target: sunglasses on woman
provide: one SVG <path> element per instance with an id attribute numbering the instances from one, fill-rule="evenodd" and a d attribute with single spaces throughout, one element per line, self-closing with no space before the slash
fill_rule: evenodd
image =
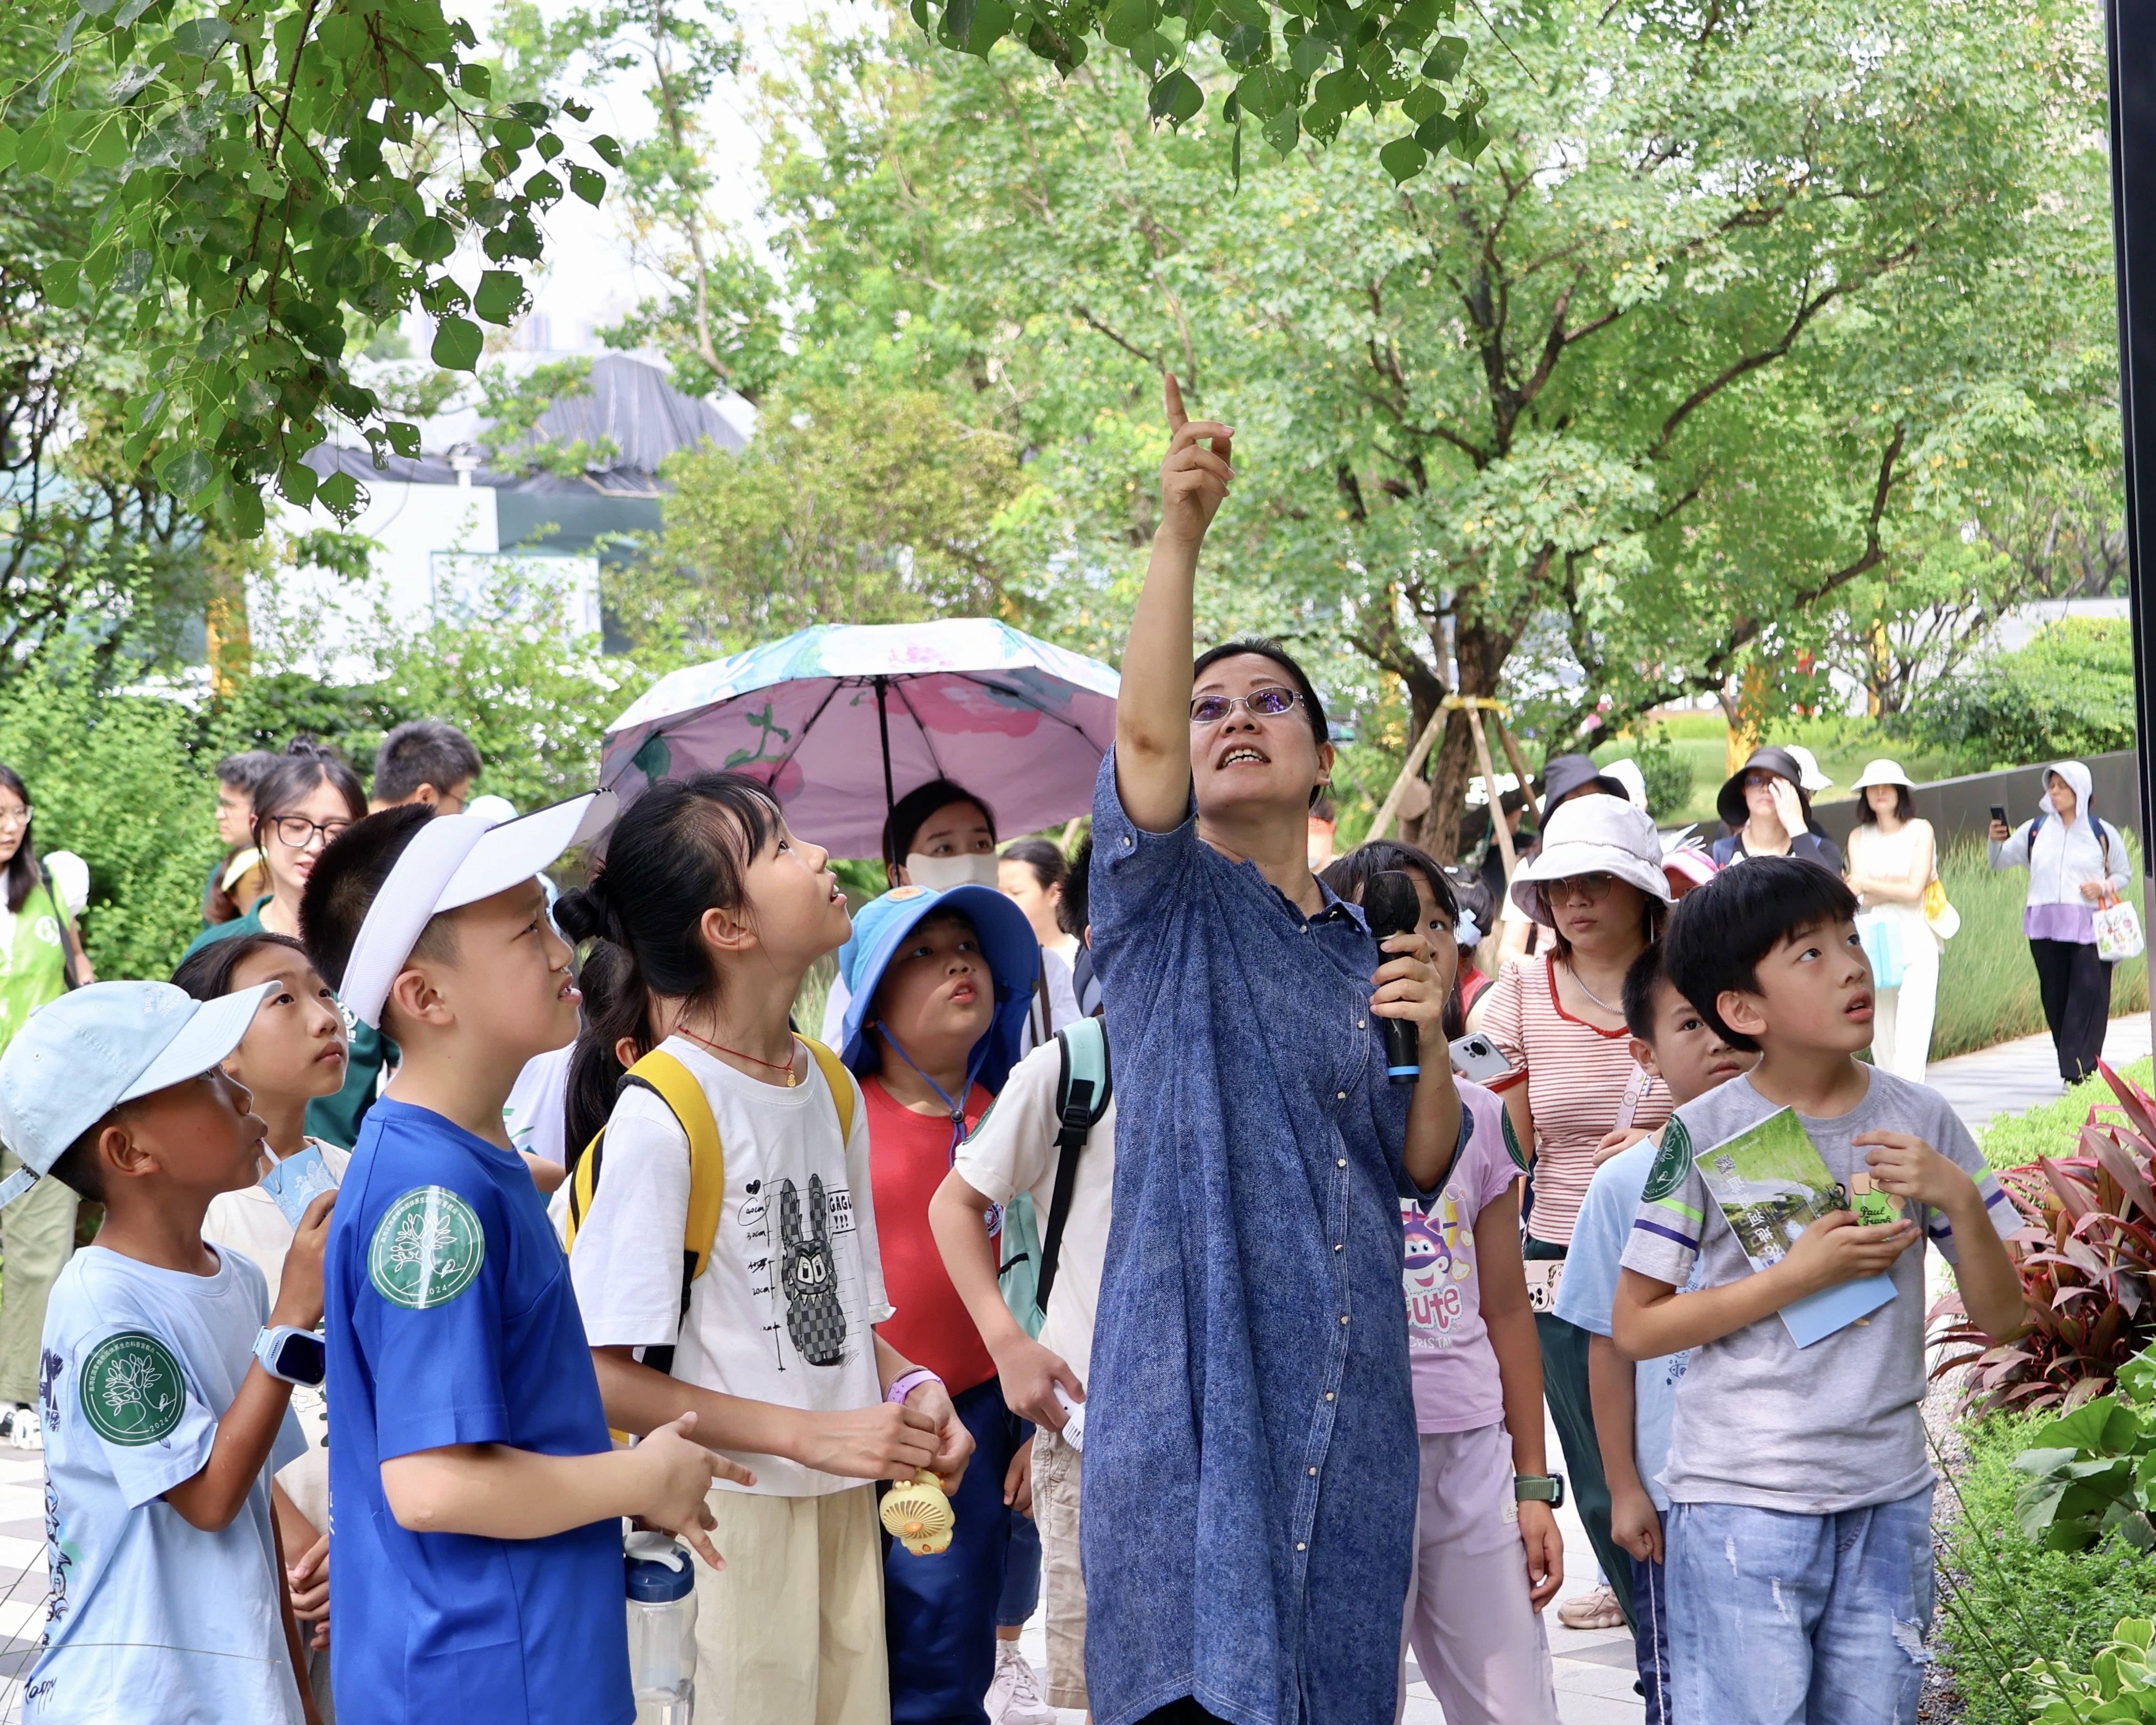
<path id="1" fill-rule="evenodd" d="M 1195 697 L 1189 705 L 1190 721 L 1196 724 L 1214 724 L 1224 719 L 1239 706 L 1261 716 L 1278 716 L 1289 711 L 1304 699 L 1299 692 L 1277 685 L 1260 688 L 1241 698 L 1214 695 Z"/>

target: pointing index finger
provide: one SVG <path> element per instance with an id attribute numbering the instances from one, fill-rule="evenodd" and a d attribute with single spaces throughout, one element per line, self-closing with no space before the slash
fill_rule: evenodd
<path id="1" fill-rule="evenodd" d="M 1180 431 L 1188 420 L 1178 378 L 1173 372 L 1163 373 L 1165 409 L 1171 433 Z"/>

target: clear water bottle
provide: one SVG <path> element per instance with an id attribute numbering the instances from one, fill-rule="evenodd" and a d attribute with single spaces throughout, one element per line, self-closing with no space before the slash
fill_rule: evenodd
<path id="1" fill-rule="evenodd" d="M 624 1556 L 629 1663 L 638 1725 L 691 1725 L 696 1656 L 696 1602 L 689 1552 L 666 1536 L 640 1532 L 630 1536 Z"/>

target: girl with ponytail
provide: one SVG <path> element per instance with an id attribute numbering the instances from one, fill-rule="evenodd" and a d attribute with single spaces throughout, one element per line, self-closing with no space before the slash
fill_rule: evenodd
<path id="1" fill-rule="evenodd" d="M 583 973 L 587 1020 L 572 1063 L 567 1106 L 571 1158 L 580 1158 L 603 1122 L 603 1158 L 575 1233 L 570 1269 L 611 1425 L 639 1434 L 695 1409 L 696 1437 L 753 1471 L 753 1485 L 716 1488 L 710 1503 L 727 1568 L 698 1573 L 699 1715 L 726 1725 L 883 1725 L 891 1717 L 875 1481 L 934 1471 L 954 1491 L 973 1445 L 939 1379 L 913 1367 L 874 1331 L 892 1312 L 883 1293 L 860 1091 L 834 1058 L 793 1034 L 788 1014 L 808 967 L 847 940 L 851 925 L 826 852 L 793 837 L 767 789 L 739 773 L 656 782 L 622 815 L 593 881 L 557 903 L 557 924 L 572 941 L 593 942 Z M 622 1081 L 644 1052 L 679 1064 L 716 1126 L 725 1164 L 719 1222 L 706 1269 L 683 1287 L 690 1186 L 690 1129 L 643 1075 Z"/>

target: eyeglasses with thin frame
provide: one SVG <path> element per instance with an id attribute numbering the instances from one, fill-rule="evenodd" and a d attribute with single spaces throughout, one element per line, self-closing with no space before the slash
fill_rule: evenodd
<path id="1" fill-rule="evenodd" d="M 19 829 L 28 826 L 33 818 L 33 809 L 27 806 L 8 809 L 0 809 L 0 829 Z"/>
<path id="2" fill-rule="evenodd" d="M 300 815 L 275 817 L 271 824 L 280 841 L 287 848 L 295 850 L 304 850 L 318 834 L 325 846 L 335 840 L 353 824 L 348 819 L 336 819 L 319 824 Z"/>
<path id="3" fill-rule="evenodd" d="M 1606 871 L 1594 871 L 1581 875 L 1563 877 L 1544 883 L 1543 896 L 1549 901 L 1560 902 L 1576 895 L 1590 904 L 1600 903 L 1607 898 L 1618 877 Z"/>
<path id="4" fill-rule="evenodd" d="M 1260 716 L 1279 716 L 1302 702 L 1303 697 L 1299 692 L 1282 686 L 1269 685 L 1255 691 L 1246 696 L 1236 697 L 1213 695 L 1196 697 L 1190 702 L 1189 715 L 1193 724 L 1213 724 L 1223 721 L 1239 707 Z"/>
<path id="5" fill-rule="evenodd" d="M 1787 783 L 1779 775 L 1765 770 L 1755 769 L 1746 773 L 1743 781 L 1743 788 L 1747 791 L 1755 788 L 1770 788 L 1778 782 Z"/>

